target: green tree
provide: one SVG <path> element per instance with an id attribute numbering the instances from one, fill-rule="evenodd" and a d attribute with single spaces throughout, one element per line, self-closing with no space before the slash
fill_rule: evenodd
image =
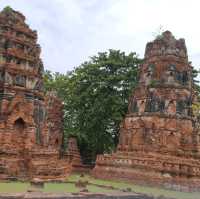
<path id="1" fill-rule="evenodd" d="M 200 97 L 200 87 L 199 83 L 198 76 L 200 72 L 200 71 L 195 69 L 192 67 L 192 76 L 193 80 L 194 88 L 198 96 L 199 99 Z"/>
<path id="2" fill-rule="evenodd" d="M 65 75 L 59 74 L 53 74 L 47 71 L 45 75 L 45 84 L 47 90 L 53 89 L 57 90 L 59 96 L 64 100 L 65 110 L 65 131 L 66 135 L 72 134 L 77 136 L 81 152 L 85 158 L 88 154 L 94 161 L 96 154 L 100 154 L 105 152 L 109 152 L 114 149 L 118 141 L 119 126 L 127 110 L 129 96 L 132 90 L 137 84 L 138 67 L 141 61 L 134 52 L 127 55 L 125 53 L 118 50 L 109 50 L 108 52 L 98 53 L 98 55 L 91 57 L 89 61 L 84 63 L 73 71 Z"/>

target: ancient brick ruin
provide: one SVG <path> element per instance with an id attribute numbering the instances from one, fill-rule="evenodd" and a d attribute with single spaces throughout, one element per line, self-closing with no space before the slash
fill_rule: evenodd
<path id="1" fill-rule="evenodd" d="M 72 171 L 78 172 L 83 171 L 84 171 L 86 165 L 83 165 L 82 162 L 81 158 L 80 153 L 77 142 L 77 138 L 73 136 L 72 136 L 68 138 L 67 147 L 67 152 L 66 150 L 65 155 L 70 157 L 72 166 Z"/>
<path id="2" fill-rule="evenodd" d="M 69 174 L 71 170 L 71 165 L 68 158 L 62 158 L 61 149 L 63 137 L 62 102 L 56 96 L 51 93 L 46 96 L 44 96 L 42 75 L 43 73 L 43 65 L 40 56 L 40 47 L 37 43 L 37 33 L 29 28 L 25 23 L 25 18 L 22 14 L 7 7 L 0 14 L 0 179 L 27 179 L 38 178 L 46 180 L 55 179 L 65 179 Z"/>
<path id="3" fill-rule="evenodd" d="M 149 183 L 161 185 L 178 185 L 196 188 L 200 188 L 200 143 L 198 125 L 192 111 L 192 104 L 196 99 L 193 87 L 192 68 L 188 60 L 187 51 L 184 39 L 176 40 L 170 31 L 166 31 L 152 42 L 147 43 L 146 48 L 144 62 L 140 68 L 139 83 L 130 99 L 128 113 L 122 123 L 121 126 L 119 143 L 116 152 L 110 155 L 100 155 L 97 157 L 96 164 L 93 174 L 97 177 L 104 178 L 118 178 L 145 183 Z"/>

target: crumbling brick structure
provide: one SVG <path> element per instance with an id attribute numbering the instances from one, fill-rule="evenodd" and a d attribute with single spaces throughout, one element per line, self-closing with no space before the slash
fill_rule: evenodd
<path id="1" fill-rule="evenodd" d="M 141 66 L 140 70 L 138 87 L 134 90 L 133 94 L 130 98 L 128 112 L 121 125 L 119 143 L 116 152 L 111 155 L 100 155 L 97 157 L 96 164 L 93 174 L 97 177 L 104 178 L 118 178 L 145 183 L 149 183 L 161 185 L 178 185 L 196 188 L 200 188 L 200 140 L 198 126 L 195 118 L 192 112 L 192 104 L 196 99 L 193 86 L 192 67 L 188 61 L 188 57 L 184 39 L 176 40 L 170 31 L 166 31 L 152 42 L 147 43 L 145 53 L 144 63 Z"/>
<path id="2" fill-rule="evenodd" d="M 42 75 L 43 73 L 43 65 L 40 56 L 40 47 L 37 43 L 37 33 L 29 28 L 25 23 L 25 18 L 22 14 L 7 7 L 0 14 L 0 179 L 27 179 L 38 178 L 46 180 L 55 179 L 64 179 L 71 172 L 71 165 L 68 159 L 62 159 L 60 153 L 63 139 L 62 118 L 62 103 L 53 95 L 44 96 Z"/>
<path id="3" fill-rule="evenodd" d="M 67 147 L 67 152 L 66 150 L 65 154 L 70 157 L 72 166 L 72 170 L 76 172 L 77 170 L 77 172 L 84 171 L 84 170 L 86 166 L 82 164 L 82 160 L 80 154 L 80 153 L 77 142 L 77 138 L 73 136 L 72 136 L 68 138 Z"/>

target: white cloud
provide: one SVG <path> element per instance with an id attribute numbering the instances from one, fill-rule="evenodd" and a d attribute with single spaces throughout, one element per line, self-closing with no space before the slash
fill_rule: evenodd
<path id="1" fill-rule="evenodd" d="M 88 57 L 95 54 L 99 51 L 104 51 L 111 48 L 120 49 L 127 52 L 135 51 L 143 57 L 145 45 L 148 41 L 153 39 L 153 34 L 161 24 L 165 29 L 172 31 L 177 38 L 181 37 L 185 38 L 188 49 L 189 57 L 193 64 L 200 68 L 200 55 L 199 42 L 200 28 L 196 22 L 200 17 L 199 6 L 200 8 L 200 2 L 196 0 L 170 0 L 166 1 L 158 0 L 89 0 L 86 1 L 82 0 L 0 0 L 0 9 L 7 5 L 11 6 L 15 9 L 21 11 L 27 18 L 27 23 L 34 29 L 38 30 L 39 42 L 42 47 L 42 56 L 46 68 L 55 71 L 65 72 L 80 64 L 82 62 L 88 59 Z"/>

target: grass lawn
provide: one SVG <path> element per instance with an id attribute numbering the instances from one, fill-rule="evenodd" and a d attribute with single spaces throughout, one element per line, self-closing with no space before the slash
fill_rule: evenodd
<path id="1" fill-rule="evenodd" d="M 144 186 L 131 184 L 131 183 L 122 182 L 110 180 L 106 180 L 96 179 L 88 175 L 84 175 L 84 180 L 86 180 L 92 183 L 100 185 L 105 185 L 112 186 L 116 188 L 124 189 L 127 188 L 131 188 L 131 190 L 135 192 L 140 193 L 156 196 L 157 197 L 162 195 L 168 197 L 179 199 L 200 199 L 200 192 L 188 193 L 175 191 L 159 188 Z M 80 175 L 76 174 L 74 174 L 70 176 L 68 180 L 73 181 L 77 181 L 80 179 Z"/>
<path id="2" fill-rule="evenodd" d="M 79 192 L 79 189 L 75 187 L 75 184 L 67 183 L 46 183 L 43 190 L 45 192 L 61 193 L 75 193 Z"/>
<path id="3" fill-rule="evenodd" d="M 80 180 L 86 180 L 90 183 L 92 183 L 98 185 L 112 186 L 112 187 L 120 189 L 125 189 L 129 188 L 134 192 L 146 194 L 156 196 L 162 196 L 174 198 L 179 199 L 200 199 L 200 192 L 188 193 L 181 192 L 168 190 L 164 189 L 151 187 L 136 185 L 128 183 L 115 181 L 105 180 L 96 179 L 88 175 L 83 175 L 85 176 L 81 178 L 79 174 L 74 174 L 69 177 L 67 181 L 74 182 L 74 183 L 45 183 L 44 189 L 43 190 L 44 192 L 55 193 L 62 193 L 66 192 L 75 193 L 79 192 L 79 188 L 75 187 L 75 181 L 76 182 Z M 20 193 L 25 192 L 30 188 L 30 184 L 28 183 L 16 182 L 11 182 L 9 183 L 0 183 L 0 193 Z M 94 193 L 108 193 L 116 191 L 108 188 L 104 188 L 93 185 L 88 185 L 87 188 L 89 192 Z"/>
<path id="4" fill-rule="evenodd" d="M 29 187 L 30 187 L 29 183 L 14 182 L 10 182 L 8 183 L 0 183 L 0 193 L 17 193 L 26 192 Z"/>

